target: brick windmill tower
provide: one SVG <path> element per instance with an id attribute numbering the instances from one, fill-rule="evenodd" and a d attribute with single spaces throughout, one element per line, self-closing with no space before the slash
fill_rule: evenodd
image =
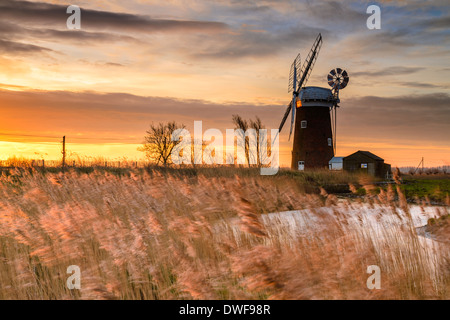
<path id="1" fill-rule="evenodd" d="M 336 142 L 336 111 L 339 101 L 339 90 L 347 86 L 349 79 L 347 72 L 339 68 L 332 70 L 328 76 L 328 82 L 331 88 L 311 87 L 305 87 L 305 86 L 316 60 L 322 44 L 322 38 L 320 33 L 314 43 L 302 67 L 300 63 L 300 53 L 292 64 L 289 80 L 289 92 L 292 92 L 292 99 L 285 113 L 279 128 L 280 133 L 290 113 L 291 115 L 291 125 L 290 129 L 289 140 L 291 136 L 293 128 L 295 127 L 292 154 L 291 168 L 295 170 L 301 170 L 317 168 L 328 168 L 328 164 L 335 154 Z"/>

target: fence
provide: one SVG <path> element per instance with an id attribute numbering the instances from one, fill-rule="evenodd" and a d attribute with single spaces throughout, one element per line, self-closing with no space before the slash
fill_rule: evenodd
<path id="1" fill-rule="evenodd" d="M 67 160 L 65 166 L 68 167 L 88 167 L 121 168 L 143 168 L 149 165 L 149 161 L 117 160 L 92 160 L 94 161 L 84 160 L 79 161 L 73 160 Z M 47 167 L 51 168 L 62 167 L 62 160 L 46 160 L 40 159 L 36 160 L 32 159 L 31 160 L 25 159 L 16 159 L 12 160 L 8 159 L 9 160 L 0 160 L 0 167 L 4 168 L 25 167 L 38 167 L 43 168 Z"/>

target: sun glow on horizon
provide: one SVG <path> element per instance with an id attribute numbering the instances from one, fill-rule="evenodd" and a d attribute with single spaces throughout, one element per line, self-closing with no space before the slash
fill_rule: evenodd
<path id="1" fill-rule="evenodd" d="M 406 145 L 402 146 L 386 144 L 376 144 L 365 146 L 361 146 L 349 143 L 344 145 L 338 145 L 337 156 L 347 156 L 359 150 L 369 150 L 385 159 L 385 162 L 390 164 L 394 167 L 413 167 L 418 165 L 423 154 L 425 160 L 426 167 L 441 167 L 450 165 L 450 150 L 443 148 L 435 148 L 431 147 L 420 148 Z M 66 156 L 69 161 L 84 161 L 89 162 L 90 160 L 101 159 L 109 161 L 118 161 L 122 160 L 135 161 L 146 161 L 144 153 L 137 150 L 142 144 L 105 143 L 99 144 L 68 143 L 66 146 Z M 23 158 L 31 160 L 59 161 L 62 157 L 62 147 L 60 143 L 52 142 L 34 142 L 32 143 L 0 141 L 0 160 L 6 160 L 10 158 Z M 291 146 L 281 145 L 279 150 L 280 158 L 280 167 L 290 167 L 291 163 Z"/>

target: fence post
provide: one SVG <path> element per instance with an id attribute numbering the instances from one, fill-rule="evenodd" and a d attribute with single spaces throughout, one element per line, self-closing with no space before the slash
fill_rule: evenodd
<path id="1" fill-rule="evenodd" d="M 65 142 L 65 136 L 63 136 L 62 147 L 62 170 L 63 174 L 65 170 L 65 161 L 66 157 Z"/>

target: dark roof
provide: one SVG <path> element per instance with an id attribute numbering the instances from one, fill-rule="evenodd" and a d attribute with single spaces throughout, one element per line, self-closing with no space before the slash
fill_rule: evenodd
<path id="1" fill-rule="evenodd" d="M 381 158 L 368 151 L 362 151 L 360 150 L 344 158 L 348 158 L 358 153 L 361 154 L 362 154 L 374 160 L 383 161 L 385 160 Z"/>

